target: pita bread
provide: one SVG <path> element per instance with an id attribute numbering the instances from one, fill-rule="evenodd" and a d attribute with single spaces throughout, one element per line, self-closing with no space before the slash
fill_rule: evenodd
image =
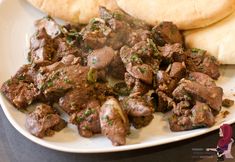
<path id="1" fill-rule="evenodd" d="M 235 64 L 235 43 L 234 45 L 235 39 L 235 11 L 233 14 L 219 22 L 208 27 L 196 30 L 188 31 L 184 33 L 186 45 L 190 47 L 194 47 L 204 49 L 208 51 L 208 53 L 214 56 L 223 64 Z"/>
<path id="2" fill-rule="evenodd" d="M 204 27 L 216 22 L 222 19 L 230 14 L 234 11 L 235 7 L 235 0 L 116 0 L 119 7 L 132 16 L 143 20 L 152 25 L 156 25 L 162 21 L 171 21 L 177 25 L 181 29 L 191 29 L 195 28 Z"/>
<path id="3" fill-rule="evenodd" d="M 111 10 L 117 9 L 118 7 L 115 0 L 28 0 L 28 2 L 32 4 L 35 7 L 46 13 L 51 16 L 54 17 L 60 18 L 71 23 L 80 23 L 84 24 L 88 23 L 91 18 L 99 16 L 98 15 L 99 6 L 103 6 Z"/>

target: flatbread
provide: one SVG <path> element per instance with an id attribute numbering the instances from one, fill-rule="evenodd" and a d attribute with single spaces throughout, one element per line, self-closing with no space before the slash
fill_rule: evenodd
<path id="1" fill-rule="evenodd" d="M 222 64 L 235 64 L 235 11 L 233 14 L 219 22 L 208 27 L 200 29 L 185 32 L 184 35 L 185 35 L 185 39 L 186 45 L 190 47 L 194 47 L 204 49 L 208 51 L 208 53 L 216 57 L 221 63 Z"/>
<path id="2" fill-rule="evenodd" d="M 26 0 L 30 3 L 35 7 L 46 13 L 51 16 L 54 17 L 60 18 L 64 20 L 74 24 L 79 23 L 85 24 L 88 23 L 91 18 L 99 16 L 98 15 L 99 6 L 103 6 L 111 10 L 117 9 L 118 7 L 115 0 Z"/>
<path id="3" fill-rule="evenodd" d="M 235 0 L 116 0 L 119 7 L 129 14 L 137 18 L 144 20 L 148 23 L 153 25 L 157 25 L 160 21 L 171 21 L 175 23 L 180 29 L 191 29 L 195 28 L 204 27 L 216 22 L 222 19 L 230 14 L 234 11 L 235 7 Z"/>

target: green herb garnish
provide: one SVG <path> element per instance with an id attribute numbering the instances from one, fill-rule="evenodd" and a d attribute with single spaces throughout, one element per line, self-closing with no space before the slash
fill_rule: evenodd
<path id="1" fill-rule="evenodd" d="M 146 68 L 142 67 L 138 67 L 139 71 L 143 74 L 146 72 Z"/>

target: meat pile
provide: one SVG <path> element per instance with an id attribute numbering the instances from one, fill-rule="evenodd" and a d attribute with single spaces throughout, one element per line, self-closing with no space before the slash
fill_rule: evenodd
<path id="1" fill-rule="evenodd" d="M 152 121 L 154 112 L 163 112 L 172 111 L 172 115 L 169 120 L 170 130 L 175 131 L 180 131 L 203 127 L 211 127 L 215 122 L 215 115 L 219 113 L 221 107 L 223 90 L 213 82 L 220 76 L 219 69 L 219 64 L 215 58 L 209 55 L 203 50 L 185 48 L 183 38 L 180 32 L 172 22 L 163 22 L 156 26 L 152 27 L 119 11 L 111 12 L 104 7 L 100 7 L 100 18 L 94 18 L 86 25 L 59 25 L 49 16 L 35 22 L 36 31 L 30 40 L 30 50 L 28 54 L 28 64 L 22 66 L 14 76 L 2 85 L 1 91 L 12 104 L 19 110 L 23 110 L 33 103 L 40 103 L 33 112 L 27 115 L 26 126 L 31 133 L 40 138 L 51 135 L 65 127 L 66 123 L 59 115 L 53 107 L 54 103 L 58 104 L 60 108 L 70 116 L 69 122 L 77 126 L 79 134 L 84 137 L 90 137 L 97 133 L 101 133 L 109 138 L 113 145 L 125 145 L 126 137 L 130 132 L 131 125 L 138 129 L 148 125 Z"/>

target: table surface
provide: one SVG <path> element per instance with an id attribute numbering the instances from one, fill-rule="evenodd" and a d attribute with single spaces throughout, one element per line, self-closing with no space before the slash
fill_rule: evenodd
<path id="1" fill-rule="evenodd" d="M 217 142 L 219 137 L 218 130 L 198 137 L 182 141 L 155 147 L 130 151 L 121 152 L 113 153 L 91 154 L 80 154 L 66 153 L 48 149 L 32 142 L 19 133 L 19 132 L 9 123 L 0 106 L 0 162 L 55 162 L 53 161 L 62 162 L 95 162 L 104 161 L 121 162 L 119 161 L 130 162 L 134 161 L 137 162 L 144 162 L 142 161 L 151 162 L 188 162 L 192 161 L 203 162 L 216 162 L 216 155 L 213 153 L 211 153 L 209 158 L 194 158 L 195 155 L 200 156 L 197 151 L 194 150 L 200 148 L 204 149 L 210 147 L 216 147 Z M 232 153 L 235 158 L 235 144 L 232 148 Z M 233 131 L 235 134 L 235 124 L 233 124 Z M 225 161 L 235 161 L 235 159 L 230 160 Z"/>

